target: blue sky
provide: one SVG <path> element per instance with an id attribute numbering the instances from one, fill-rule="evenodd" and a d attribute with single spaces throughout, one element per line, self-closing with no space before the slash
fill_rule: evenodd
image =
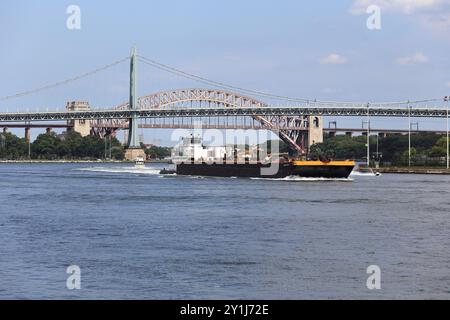
<path id="1" fill-rule="evenodd" d="M 422 0 L 260 1 L 57 1 L 21 1 L 1 0 L 0 5 L 0 97 L 52 83 L 96 68 L 128 55 L 132 46 L 136 45 L 140 54 L 186 71 L 238 86 L 290 96 L 345 101 L 391 101 L 440 97 L 450 93 L 450 8 L 448 0 Z M 104 72 L 68 85 L 24 97 L 0 102 L 0 110 L 8 110 L 40 107 L 63 108 L 67 100 L 88 100 L 94 106 L 105 107 L 118 105 L 126 100 L 128 95 L 128 65 L 124 63 Z M 203 86 L 148 67 L 141 63 L 139 67 L 139 95 L 146 95 L 161 90 Z M 367 30 L 365 7 L 376 3 L 381 9 L 381 30 Z M 81 8 L 81 30 L 69 30 L 66 26 L 66 8 L 73 3 Z M 432 120 L 421 120 L 423 128 L 436 125 Z M 346 121 L 360 125 L 360 118 Z M 388 126 L 383 119 L 379 126 Z"/>

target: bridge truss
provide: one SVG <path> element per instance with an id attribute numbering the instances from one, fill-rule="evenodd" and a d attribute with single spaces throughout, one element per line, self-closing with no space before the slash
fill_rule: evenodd
<path id="1" fill-rule="evenodd" d="M 127 103 L 114 108 L 83 111 L 60 111 L 0 113 L 0 122 L 15 122 L 77 120 L 90 120 L 94 132 L 101 135 L 108 134 L 122 128 L 128 127 L 128 119 L 134 116 L 141 118 L 174 118 L 235 117 L 249 117 L 259 123 L 259 129 L 266 129 L 274 132 L 293 149 L 300 152 L 305 152 L 303 141 L 307 126 L 307 117 L 312 115 L 317 116 L 366 116 L 389 117 L 447 117 L 446 108 L 430 107 L 418 107 L 409 105 L 391 104 L 360 104 L 342 103 L 306 102 L 296 106 L 275 107 L 258 100 L 240 94 L 214 89 L 181 89 L 161 92 L 139 98 L 137 110 L 130 110 Z"/>

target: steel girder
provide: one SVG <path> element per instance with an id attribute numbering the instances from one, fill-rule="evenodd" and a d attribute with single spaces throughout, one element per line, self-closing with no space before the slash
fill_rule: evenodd
<path id="1" fill-rule="evenodd" d="M 51 121 L 72 120 L 120 119 L 125 119 L 131 116 L 135 111 L 140 118 L 181 117 L 229 116 L 261 116 L 265 117 L 270 116 L 307 116 L 311 115 L 326 116 L 366 116 L 368 110 L 332 108 L 328 108 L 324 109 L 305 107 L 274 107 L 252 108 L 181 108 L 177 109 L 129 110 L 110 109 L 75 112 L 56 112 L 0 113 L 0 122 L 23 121 L 42 121 L 47 120 Z M 443 109 L 413 109 L 410 114 L 406 111 L 401 109 L 370 109 L 369 115 L 380 117 L 429 117 L 446 118 L 446 111 Z"/>

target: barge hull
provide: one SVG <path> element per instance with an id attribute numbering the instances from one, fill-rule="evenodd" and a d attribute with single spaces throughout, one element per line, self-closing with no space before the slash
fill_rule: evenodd
<path id="1" fill-rule="evenodd" d="M 261 173 L 263 168 L 269 168 L 269 165 L 260 164 L 232 163 L 217 164 L 197 163 L 182 163 L 177 165 L 176 170 L 177 175 L 207 176 L 224 177 L 270 178 L 283 178 L 291 174 L 292 170 L 292 166 L 288 163 L 279 165 L 278 171 L 272 175 L 262 175 Z"/>
<path id="2" fill-rule="evenodd" d="M 333 161 L 329 162 L 313 161 L 293 161 L 293 170 L 292 175 L 294 175 L 309 178 L 316 178 L 320 177 L 327 178 L 348 178 L 353 169 L 355 165 L 354 161 Z"/>
<path id="3" fill-rule="evenodd" d="M 264 169 L 270 168 L 270 164 L 252 163 L 215 163 L 211 164 L 203 163 L 182 163 L 177 165 L 176 172 L 179 175 L 204 176 L 226 177 L 267 178 L 283 178 L 289 176 L 296 176 L 308 178 L 348 178 L 354 167 L 355 163 L 352 161 L 333 161 L 329 162 L 313 161 L 291 161 L 293 162 L 280 163 L 277 171 L 270 175 L 262 174 Z M 276 165 L 274 162 L 272 165 Z"/>

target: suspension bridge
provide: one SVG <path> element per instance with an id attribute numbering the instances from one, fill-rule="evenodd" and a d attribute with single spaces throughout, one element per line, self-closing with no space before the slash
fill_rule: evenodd
<path id="1" fill-rule="evenodd" d="M 110 107 L 92 107 L 85 103 L 78 104 L 74 102 L 61 111 L 56 108 L 39 108 L 47 111 L 23 111 L 9 112 L 7 107 L 2 107 L 0 114 L 0 127 L 22 127 L 26 128 L 39 127 L 39 122 L 47 121 L 56 122 L 66 121 L 66 124 L 47 124 L 47 128 L 65 127 L 86 133 L 106 135 L 122 129 L 128 129 L 127 155 L 130 159 L 142 154 L 137 128 L 192 128 L 200 124 L 204 128 L 226 129 L 230 128 L 261 129 L 273 131 L 295 151 L 304 154 L 310 145 L 322 141 L 323 129 L 322 116 L 367 117 L 370 124 L 370 117 L 444 118 L 449 119 L 448 105 L 442 105 L 443 99 L 431 99 L 419 101 L 408 101 L 385 103 L 358 103 L 321 101 L 276 95 L 260 91 L 246 89 L 207 79 L 160 63 L 137 54 L 134 48 L 131 55 L 102 67 L 75 77 L 31 90 L 0 98 L 0 102 L 46 90 L 72 82 L 105 70 L 126 61 L 130 61 L 130 97 L 128 103 Z M 138 98 L 136 90 L 136 65 L 138 60 L 147 65 L 215 88 L 195 88 L 164 91 Z M 288 105 L 277 106 L 266 103 L 261 98 L 284 100 Z M 163 123 L 139 124 L 142 119 L 163 120 Z M 344 128 L 346 133 L 363 130 Z M 336 128 L 327 130 L 333 132 L 341 131 Z M 213 120 L 220 118 L 227 120 L 222 122 Z M 229 124 L 229 118 L 234 119 L 234 123 Z"/>

